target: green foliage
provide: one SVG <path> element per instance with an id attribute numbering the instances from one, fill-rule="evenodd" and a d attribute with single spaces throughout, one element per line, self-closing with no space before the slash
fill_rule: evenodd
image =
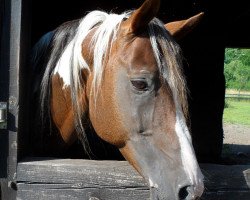
<path id="1" fill-rule="evenodd" d="M 229 88 L 236 89 L 240 92 L 242 90 L 250 90 L 250 49 L 226 49 L 225 55 L 224 66 L 224 72 L 226 80 L 226 87 Z"/>

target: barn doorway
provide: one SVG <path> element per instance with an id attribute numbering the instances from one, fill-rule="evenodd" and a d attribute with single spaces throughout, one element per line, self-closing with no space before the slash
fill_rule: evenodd
<path id="1" fill-rule="evenodd" d="M 250 164 L 250 139 L 249 141 L 250 133 L 250 49 L 244 48 L 225 48 L 224 72 L 226 81 L 225 106 L 223 118 L 224 134 L 224 142 L 223 155 L 226 157 L 230 157 L 232 162 L 236 164 Z"/>

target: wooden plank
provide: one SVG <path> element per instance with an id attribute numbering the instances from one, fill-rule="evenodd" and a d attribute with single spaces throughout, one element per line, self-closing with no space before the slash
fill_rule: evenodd
<path id="1" fill-rule="evenodd" d="M 8 174 L 7 179 L 8 183 L 7 187 L 8 191 L 5 191 L 4 197 L 5 195 L 8 200 L 16 200 L 16 184 L 17 150 L 17 141 L 18 119 L 18 114 L 19 108 L 18 110 L 19 87 L 19 78 L 20 56 L 20 51 L 21 29 L 21 7 L 22 1 L 14 0 L 10 0 L 10 14 L 11 12 L 10 19 L 10 39 L 9 43 L 10 47 L 9 56 L 9 85 L 8 108 L 8 165 Z"/>
<path id="2" fill-rule="evenodd" d="M 18 199 L 29 200 L 37 200 L 44 199 L 48 200 L 53 199 L 68 200 L 100 200 L 98 199 L 105 200 L 120 200 L 118 199 L 125 200 L 149 200 L 149 191 L 147 190 L 142 190 L 130 188 L 125 189 L 115 188 L 114 189 L 108 188 L 86 188 L 84 189 L 40 189 L 37 191 L 33 190 L 29 190 L 23 191 L 18 195 Z"/>
<path id="3" fill-rule="evenodd" d="M 17 173 L 18 199 L 37 199 L 41 198 L 46 199 L 105 199 L 109 200 L 122 199 L 149 199 L 149 190 L 143 178 L 125 161 L 99 161 L 71 159 L 50 159 L 42 160 L 31 158 L 19 163 Z M 201 167 L 205 177 L 205 184 L 206 190 L 202 199 L 213 200 L 219 199 L 224 200 L 237 199 L 238 196 L 242 200 L 249 200 L 250 190 L 250 165 L 229 166 L 208 164 L 202 164 Z"/>
<path id="4" fill-rule="evenodd" d="M 224 165 L 206 164 L 202 164 L 201 166 L 203 174 L 204 174 L 205 178 L 206 188 L 208 189 L 215 190 L 213 189 L 220 190 L 226 189 L 237 190 L 248 190 L 250 187 L 250 165 Z"/>
<path id="5" fill-rule="evenodd" d="M 48 183 L 67 184 L 67 186 L 71 185 L 72 188 L 80 188 L 96 186 L 97 184 L 101 187 L 131 187 L 129 186 L 138 187 L 147 187 L 146 183 L 144 183 L 143 178 L 125 161 L 97 161 L 91 160 L 69 159 L 47 159 L 49 160 L 19 162 L 18 166 L 17 177 L 18 182 L 41 183 Z"/>
<path id="6" fill-rule="evenodd" d="M 235 191 L 223 191 L 205 192 L 203 195 L 201 199 L 204 200 L 249 200 L 250 198 L 250 191 L 242 190 L 239 190 Z"/>
<path id="7" fill-rule="evenodd" d="M 48 199 L 91 199 L 95 200 L 100 199 L 107 199 L 111 200 L 122 199 L 127 199 L 136 200 L 149 198 L 149 193 L 148 188 L 142 177 L 129 165 L 124 161 L 119 162 L 113 161 L 102 161 L 80 160 L 63 159 L 63 160 L 30 161 L 19 163 L 17 175 L 18 181 L 18 199 L 37 199 L 41 198 Z"/>
<path id="8" fill-rule="evenodd" d="M 1 164 L 7 169 L 7 173 L 1 181 L 2 198 L 5 199 L 12 200 L 16 199 L 16 177 L 17 155 L 17 139 L 18 119 L 18 115 L 19 107 L 18 109 L 19 87 L 19 78 L 20 56 L 21 25 L 21 11 L 22 1 L 18 0 L 4 0 L 4 21 L 5 27 L 3 27 L 4 31 L 3 38 L 1 38 L 4 43 L 1 47 L 1 53 L 4 52 L 4 54 L 0 57 L 4 59 L 1 62 L 1 68 L 5 77 L 4 78 L 4 87 L 0 89 L 4 89 L 4 101 L 8 102 L 8 123 L 7 130 L 2 134 L 6 134 L 0 138 L 5 143 L 3 151 L 7 156 Z"/>

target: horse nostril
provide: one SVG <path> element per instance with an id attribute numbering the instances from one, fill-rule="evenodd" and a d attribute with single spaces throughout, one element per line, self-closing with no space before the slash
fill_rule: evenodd
<path id="1" fill-rule="evenodd" d="M 188 185 L 183 187 L 181 188 L 180 188 L 179 192 L 178 196 L 179 194 L 179 200 L 189 200 L 193 199 L 191 200 L 195 200 L 198 198 L 194 198 L 198 196 L 196 194 L 195 196 L 194 187 L 195 186 L 189 185 Z"/>
<path id="2" fill-rule="evenodd" d="M 179 200 L 185 200 L 188 196 L 189 195 L 188 188 L 190 186 L 184 186 L 186 187 L 182 187 L 179 191 Z"/>

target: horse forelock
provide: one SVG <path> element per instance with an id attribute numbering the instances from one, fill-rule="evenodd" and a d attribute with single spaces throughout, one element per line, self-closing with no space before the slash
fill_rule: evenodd
<path id="1" fill-rule="evenodd" d="M 185 78 L 183 74 L 182 63 L 182 57 L 181 50 L 178 44 L 174 41 L 172 37 L 166 29 L 163 23 L 158 19 L 154 18 L 149 25 L 148 30 L 151 43 L 156 61 L 157 61 L 158 68 L 161 75 L 165 81 L 170 87 L 173 94 L 174 99 L 176 106 L 180 108 L 186 118 L 188 117 L 188 113 L 187 96 L 186 82 Z"/>

